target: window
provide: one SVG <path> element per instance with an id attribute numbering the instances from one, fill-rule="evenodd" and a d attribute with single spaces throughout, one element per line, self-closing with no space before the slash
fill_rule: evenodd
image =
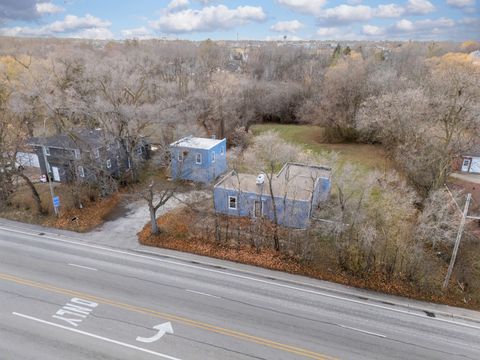
<path id="1" fill-rule="evenodd" d="M 463 166 L 468 167 L 470 164 L 470 160 L 469 159 L 465 159 L 463 163 Z"/>
<path id="2" fill-rule="evenodd" d="M 99 158 L 100 157 L 100 153 L 99 149 L 95 149 L 94 152 L 94 156 L 95 158 Z"/>
<path id="3" fill-rule="evenodd" d="M 44 153 L 46 156 L 50 156 L 50 151 L 49 147 L 43 147 Z"/>
<path id="4" fill-rule="evenodd" d="M 108 169 L 111 168 L 111 161 L 109 158 L 106 162 L 106 166 Z"/>
<path id="5" fill-rule="evenodd" d="M 228 201 L 229 209 L 231 209 L 236 210 L 237 208 L 237 197 L 235 196 L 230 196 L 228 197 Z"/>
<path id="6" fill-rule="evenodd" d="M 180 151 L 178 153 L 178 161 L 181 162 L 182 162 L 184 158 L 183 153 L 184 152 Z"/>
<path id="7" fill-rule="evenodd" d="M 143 151 L 143 147 L 141 146 L 137 148 L 137 153 L 138 155 L 142 155 Z"/>
<path id="8" fill-rule="evenodd" d="M 81 151 L 79 149 L 75 149 L 74 151 L 75 159 L 80 159 L 81 157 Z"/>
<path id="9" fill-rule="evenodd" d="M 107 144 L 106 146 L 106 150 L 109 151 L 110 151 L 111 147 L 110 144 Z"/>
<path id="10" fill-rule="evenodd" d="M 220 151 L 221 155 L 224 155 L 224 149 L 222 145 L 221 149 L 221 153 Z"/>
<path id="11" fill-rule="evenodd" d="M 212 151 L 212 161 L 210 162 L 215 163 L 215 160 L 216 156 L 215 151 Z"/>
<path id="12" fill-rule="evenodd" d="M 78 172 L 79 176 L 83 178 L 85 175 L 83 166 L 78 166 Z"/>
<path id="13" fill-rule="evenodd" d="M 202 164 L 202 155 L 201 153 L 197 153 L 196 156 L 196 164 Z"/>

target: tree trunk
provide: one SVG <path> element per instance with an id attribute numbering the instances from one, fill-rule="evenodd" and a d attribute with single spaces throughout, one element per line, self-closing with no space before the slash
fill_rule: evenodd
<path id="1" fill-rule="evenodd" d="M 33 183 L 31 181 L 26 175 L 19 171 L 18 175 L 25 181 L 27 185 L 30 189 L 32 193 L 33 198 L 35 202 L 36 209 L 39 214 L 43 212 L 42 208 L 41 199 L 38 192 L 35 187 Z"/>
<path id="2" fill-rule="evenodd" d="M 158 235 L 160 231 L 159 230 L 158 225 L 156 219 L 156 211 L 153 207 L 149 207 L 151 222 L 151 231 L 152 235 Z"/>
<path id="3" fill-rule="evenodd" d="M 280 252 L 280 246 L 278 232 L 278 218 L 276 205 L 275 198 L 273 191 L 273 187 L 272 183 L 273 171 L 270 177 L 268 177 L 269 184 L 269 188 L 272 204 L 273 212 L 274 232 L 273 236 L 274 244 L 274 250 L 278 252 L 279 250 Z"/>

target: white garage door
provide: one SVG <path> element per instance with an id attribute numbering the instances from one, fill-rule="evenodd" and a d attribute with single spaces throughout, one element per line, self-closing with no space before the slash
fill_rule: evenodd
<path id="1" fill-rule="evenodd" d="M 470 169 L 470 172 L 473 173 L 480 173 L 480 158 L 474 158 L 473 157 L 472 162 Z"/>

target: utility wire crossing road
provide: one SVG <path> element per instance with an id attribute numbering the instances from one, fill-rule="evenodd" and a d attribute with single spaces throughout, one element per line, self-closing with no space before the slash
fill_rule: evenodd
<path id="1" fill-rule="evenodd" d="M 0 228 L 0 352 L 5 359 L 29 359 L 33 358 L 64 359 L 106 358 L 119 359 L 307 359 L 415 359 L 480 359 L 480 324 L 437 317 L 429 317 L 424 313 L 361 300 L 305 285 L 267 279 L 268 271 L 257 269 L 258 274 L 245 274 L 233 269 L 218 269 L 207 266 L 91 245 L 69 240 L 47 237 L 13 229 Z"/>

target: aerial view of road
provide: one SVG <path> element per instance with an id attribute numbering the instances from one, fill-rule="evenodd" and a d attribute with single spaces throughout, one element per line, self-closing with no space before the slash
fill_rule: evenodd
<path id="1" fill-rule="evenodd" d="M 114 249 L 12 229 L 2 228 L 0 234 L 0 349 L 1 359 L 310 359 L 480 359 L 480 324 L 466 320 L 451 319 L 422 312 L 337 294 L 305 284 L 286 282 L 258 273 L 243 273 L 233 269 L 183 261 L 176 259 Z"/>

